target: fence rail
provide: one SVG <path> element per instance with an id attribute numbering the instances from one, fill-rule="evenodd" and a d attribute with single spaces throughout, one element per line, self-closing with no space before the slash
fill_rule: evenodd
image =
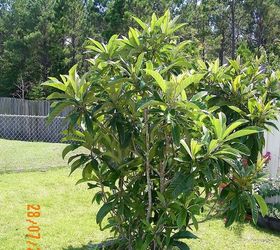
<path id="1" fill-rule="evenodd" d="M 38 101 L 10 98 L 9 98 L 4 97 L 0 98 L 0 114 L 15 115 L 20 115 L 41 116 L 46 116 L 49 114 L 50 108 L 50 102 L 46 100 L 38 100 Z M 61 113 L 62 117 L 66 115 L 69 111 L 69 109 Z"/>

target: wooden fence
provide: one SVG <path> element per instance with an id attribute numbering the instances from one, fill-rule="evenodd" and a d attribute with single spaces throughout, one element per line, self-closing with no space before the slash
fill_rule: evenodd
<path id="1" fill-rule="evenodd" d="M 18 99 L 14 98 L 10 98 L 2 97 L 4 98 L 0 98 L 0 114 L 15 115 L 21 115 L 42 116 L 46 116 L 49 114 L 50 108 L 50 102 L 45 100 L 34 101 L 30 100 Z M 65 110 L 67 111 L 62 112 L 60 116 L 65 116 L 69 110 Z"/>
<path id="2" fill-rule="evenodd" d="M 64 121 L 64 117 L 69 111 L 69 109 L 61 113 L 59 117 L 55 118 L 53 122 L 49 124 L 46 119 L 49 113 L 50 109 L 50 102 L 44 100 L 40 101 L 34 101 L 11 98 L 0 98 L 0 138 L 28 141 L 60 142 L 62 137 L 61 132 L 63 130 L 67 127 Z"/>

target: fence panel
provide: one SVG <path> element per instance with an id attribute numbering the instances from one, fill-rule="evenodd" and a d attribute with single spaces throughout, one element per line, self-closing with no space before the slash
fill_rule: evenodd
<path id="1" fill-rule="evenodd" d="M 4 98 L 0 98 L 0 114 L 17 115 L 21 115 L 42 116 L 46 116 L 49 114 L 50 108 L 50 102 L 46 100 L 38 100 L 38 101 L 10 98 L 2 97 Z M 68 113 L 70 109 L 67 109 L 61 113 L 60 116 L 64 116 Z"/>
<path id="2" fill-rule="evenodd" d="M 273 128 L 270 132 L 265 133 L 265 137 L 266 143 L 264 153 L 269 152 L 271 153 L 271 160 L 269 164 L 270 174 L 271 177 L 274 178 L 278 176 L 280 176 L 280 131 L 279 131 Z M 279 129 L 280 130 L 280 116 L 278 120 L 274 122 L 275 124 Z"/>

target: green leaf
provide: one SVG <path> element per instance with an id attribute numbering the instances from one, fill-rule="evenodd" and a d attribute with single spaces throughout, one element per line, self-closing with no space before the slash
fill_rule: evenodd
<path id="1" fill-rule="evenodd" d="M 156 191 L 158 198 L 161 202 L 162 203 L 164 204 L 165 202 L 165 198 L 163 194 L 162 194 L 158 191 Z"/>
<path id="2" fill-rule="evenodd" d="M 90 181 L 87 179 L 82 178 L 78 180 L 75 184 L 76 185 L 80 185 L 78 184 L 84 183 Z"/>
<path id="3" fill-rule="evenodd" d="M 44 86 L 52 87 L 59 90 L 60 90 L 64 92 L 66 91 L 66 85 L 62 84 L 64 83 L 60 83 L 58 82 L 54 83 L 53 80 L 50 80 L 44 83 L 41 84 Z"/>
<path id="4" fill-rule="evenodd" d="M 250 149 L 245 145 L 241 143 L 237 142 L 235 143 L 233 143 L 232 146 L 234 148 L 241 152 L 241 154 L 249 156 L 251 153 Z"/>
<path id="5" fill-rule="evenodd" d="M 219 66 L 219 59 L 215 59 L 217 60 L 213 63 L 215 64 L 210 65 L 212 66 L 211 69 L 212 73 L 216 74 L 217 72 L 218 74 Z"/>
<path id="6" fill-rule="evenodd" d="M 267 121 L 264 123 L 270 127 L 267 128 L 272 127 L 276 130 L 279 131 L 279 130 L 278 126 L 274 123 L 269 121 Z"/>
<path id="7" fill-rule="evenodd" d="M 263 198 L 259 195 L 257 194 L 253 194 L 253 195 L 257 201 L 257 202 L 259 205 L 261 213 L 263 217 L 268 214 L 268 207 L 266 203 Z"/>
<path id="8" fill-rule="evenodd" d="M 140 44 L 140 42 L 138 38 L 138 35 L 135 29 L 133 28 L 129 28 L 129 34 L 131 34 L 131 38 L 132 37 L 134 42 L 136 46 L 139 46 Z"/>
<path id="9" fill-rule="evenodd" d="M 223 134 L 222 139 L 224 139 L 226 137 L 233 131 L 240 126 L 246 123 L 248 123 L 248 121 L 244 119 L 240 119 L 234 122 L 229 126 L 228 127 Z"/>
<path id="10" fill-rule="evenodd" d="M 206 91 L 201 91 L 199 92 L 192 97 L 190 101 L 197 101 L 204 97 L 204 96 L 208 95 L 208 92 Z"/>
<path id="11" fill-rule="evenodd" d="M 69 175 L 70 175 L 78 168 L 82 166 L 82 162 L 81 159 L 77 159 L 79 160 L 74 161 L 72 165 L 71 166 L 71 170 Z"/>
<path id="12" fill-rule="evenodd" d="M 257 224 L 258 217 L 258 213 L 257 204 L 255 199 L 254 196 L 252 196 L 248 194 L 247 196 L 249 200 L 251 209 L 252 217 L 254 224 Z"/>
<path id="13" fill-rule="evenodd" d="M 176 233 L 171 237 L 174 239 L 197 239 L 198 237 L 192 233 L 188 231 L 180 231 Z"/>
<path id="14" fill-rule="evenodd" d="M 185 193 L 189 191 L 193 188 L 193 177 L 190 175 L 186 176 L 186 175 L 180 172 L 178 172 L 174 177 L 171 182 L 169 186 L 169 191 L 173 192 L 172 193 L 173 198 L 177 198 L 180 194 Z"/>
<path id="15" fill-rule="evenodd" d="M 88 187 L 88 189 L 93 189 L 99 186 L 97 184 L 87 183 Z M 100 194 L 100 193 L 99 192 L 99 194 Z"/>
<path id="16" fill-rule="evenodd" d="M 88 160 L 87 158 L 82 155 L 83 156 L 79 157 L 81 158 L 73 162 L 73 164 L 71 166 L 71 170 L 69 176 L 78 168 L 83 166 Z"/>
<path id="17" fill-rule="evenodd" d="M 52 107 L 51 108 L 48 118 L 47 118 L 49 123 L 53 121 L 55 117 L 57 117 L 65 108 L 73 105 L 72 102 L 70 102 L 66 101 L 68 102 L 64 102 L 54 103 L 56 104 Z"/>
<path id="18" fill-rule="evenodd" d="M 173 241 L 172 245 L 173 243 L 173 247 L 174 246 L 178 247 L 180 250 L 189 250 L 190 249 L 188 245 L 186 243 L 179 241 Z"/>
<path id="19" fill-rule="evenodd" d="M 96 216 L 96 223 L 99 224 L 100 224 L 108 213 L 113 209 L 115 202 L 110 202 L 103 204 L 103 205 L 99 210 Z"/>
<path id="20" fill-rule="evenodd" d="M 245 112 L 241 110 L 241 109 L 235 106 L 228 106 L 229 108 L 240 114 L 245 114 Z"/>
<path id="21" fill-rule="evenodd" d="M 263 131 L 264 130 L 258 127 L 255 127 L 251 126 L 253 127 L 248 127 L 244 129 L 242 129 L 228 136 L 225 141 L 229 141 L 237 138 L 249 135 L 258 133 Z"/>
<path id="22" fill-rule="evenodd" d="M 175 145 L 178 146 L 180 145 L 180 129 L 179 125 L 175 124 L 175 126 L 173 123 L 172 128 L 172 134 L 173 140 Z"/>
<path id="23" fill-rule="evenodd" d="M 85 47 L 87 48 L 85 49 L 88 49 L 94 51 L 98 53 L 103 53 L 104 51 L 99 49 L 98 47 L 90 45 L 89 45 Z"/>
<path id="24" fill-rule="evenodd" d="M 189 147 L 186 142 L 182 139 L 183 140 L 180 140 L 181 145 L 182 145 L 192 159 L 194 160 L 194 156 L 193 156 L 191 151 Z"/>
<path id="25" fill-rule="evenodd" d="M 221 139 L 226 128 L 226 119 L 225 115 L 221 112 L 217 115 L 220 117 L 216 118 L 212 118 L 211 121 L 214 127 L 215 132 L 217 139 Z"/>
<path id="26" fill-rule="evenodd" d="M 157 17 L 155 13 L 153 13 L 152 15 L 151 26 L 150 24 L 151 30 L 152 31 L 153 31 L 157 21 Z"/>
<path id="27" fill-rule="evenodd" d="M 86 113 L 84 114 L 86 127 L 88 132 L 92 135 L 93 135 L 93 123 L 89 113 Z"/>
<path id="28" fill-rule="evenodd" d="M 66 75 L 66 76 L 69 80 L 72 86 L 75 93 L 78 93 L 78 85 L 76 80 L 80 78 L 78 78 L 77 70 L 77 66 L 79 65 L 75 64 L 77 65 L 72 66 L 70 70 L 69 71 L 69 75 Z"/>
<path id="29" fill-rule="evenodd" d="M 225 200 L 229 194 L 230 192 L 229 186 L 228 185 L 224 183 L 226 185 L 222 190 L 220 194 L 220 198 L 223 200 Z"/>
<path id="30" fill-rule="evenodd" d="M 132 17 L 141 27 L 145 32 L 148 28 L 148 25 L 138 18 L 136 17 Z"/>
<path id="31" fill-rule="evenodd" d="M 136 75 L 138 75 L 140 71 L 140 69 L 143 63 L 144 56 L 144 52 L 143 52 L 138 56 L 137 61 L 135 65 L 135 71 Z"/>
<path id="32" fill-rule="evenodd" d="M 69 152 L 74 150 L 78 148 L 79 146 L 80 145 L 72 144 L 67 146 L 66 146 L 63 151 L 62 153 L 62 157 L 64 160 L 65 157 Z"/>
<path id="33" fill-rule="evenodd" d="M 204 74 L 192 74 L 194 75 L 189 75 L 184 77 L 181 81 L 176 89 L 177 94 L 181 93 L 182 91 L 190 85 L 194 83 L 195 84 L 200 82 L 200 81 L 204 76 Z"/>
<path id="34" fill-rule="evenodd" d="M 165 81 L 160 74 L 156 71 L 148 69 L 146 69 L 147 74 L 151 75 L 156 81 L 157 83 L 160 87 L 164 93 L 166 93 L 167 87 L 167 85 Z"/>
<path id="35" fill-rule="evenodd" d="M 191 218 L 194 226 L 197 231 L 198 229 L 198 222 L 194 215 L 191 213 Z"/>
<path id="36" fill-rule="evenodd" d="M 85 179 L 89 179 L 91 176 L 93 169 L 91 162 L 87 164 L 86 165 L 83 170 L 82 173 L 82 177 Z"/>
<path id="37" fill-rule="evenodd" d="M 235 93 L 240 87 L 241 75 L 238 75 L 234 80 L 232 84 L 233 90 Z"/>
<path id="38" fill-rule="evenodd" d="M 177 31 L 179 29 L 187 25 L 186 23 L 182 23 L 177 25 L 172 29 L 172 33 Z"/>
<path id="39" fill-rule="evenodd" d="M 218 146 L 218 140 L 214 139 L 210 141 L 208 148 L 208 153 L 212 153 Z"/>
<path id="40" fill-rule="evenodd" d="M 191 151 L 193 158 L 194 159 L 197 154 L 201 149 L 202 148 L 202 144 L 197 141 L 193 139 L 191 139 Z"/>
<path id="41" fill-rule="evenodd" d="M 183 209 L 177 216 L 176 221 L 178 228 L 180 229 L 184 226 L 186 225 L 186 213 Z"/>
<path id="42" fill-rule="evenodd" d="M 226 219 L 225 227 L 230 227 L 228 226 L 232 225 L 235 220 L 237 214 L 237 210 L 230 210 L 227 215 L 227 221 Z"/>
<path id="43" fill-rule="evenodd" d="M 65 99 L 69 98 L 70 100 L 71 96 L 70 95 L 62 93 L 55 92 L 51 94 L 47 97 L 47 100 L 61 99 Z"/>
<path id="44" fill-rule="evenodd" d="M 91 42 L 96 46 L 94 50 L 98 52 L 105 52 L 105 50 L 101 43 L 93 39 L 89 38 L 90 42 Z M 91 48 L 93 46 L 87 46 L 87 48 Z"/>
<path id="45" fill-rule="evenodd" d="M 200 59 L 198 59 L 197 62 L 200 68 L 204 70 L 208 69 L 207 68 L 207 67 L 204 61 Z"/>
<path id="46" fill-rule="evenodd" d="M 153 64 L 150 60 L 146 62 L 146 69 L 149 70 L 153 70 Z"/>

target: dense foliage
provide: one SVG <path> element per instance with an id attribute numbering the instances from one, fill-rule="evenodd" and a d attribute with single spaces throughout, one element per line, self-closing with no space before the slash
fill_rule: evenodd
<path id="1" fill-rule="evenodd" d="M 196 216 L 200 214 L 209 199 L 221 210 L 227 219 L 226 226 L 230 226 L 235 221 L 243 221 L 250 210 L 256 223 L 259 209 L 263 215 L 268 211 L 262 197 L 253 191 L 253 186 L 262 176 L 262 169 L 266 160 L 260 155 L 263 145 L 263 130 L 270 126 L 277 115 L 279 72 L 270 72 L 263 69 L 262 58 L 229 60 L 229 64 L 220 66 L 218 59 L 212 62 L 205 62 L 200 59 L 193 42 L 187 40 L 183 41 L 176 34 L 186 26 L 176 23 L 177 18 L 171 19 L 169 11 L 159 18 L 154 13 L 149 24 L 137 18 L 138 28 L 130 28 L 127 36 L 113 35 L 106 44 L 91 39 L 87 47 L 91 58 L 88 60 L 91 65 L 84 75 L 79 76 L 76 65 L 71 69 L 68 75 L 61 75 L 61 79 L 52 78 L 44 84 L 57 90 L 48 97 L 53 101 L 51 119 L 67 106 L 72 108 L 67 118 L 69 126 L 64 139 L 73 142 L 63 151 L 63 156 L 80 147 L 86 148 L 88 152 L 70 156 L 71 172 L 82 167 L 82 178 L 78 183 L 87 182 L 90 189 L 96 190 L 92 201 L 102 205 L 95 219 L 102 229 L 109 228 L 114 232 L 117 240 L 111 249 L 170 249 L 175 246 L 181 249 L 189 249 L 181 239 L 196 237 L 189 229 L 198 227 Z M 223 189 L 219 191 L 221 184 Z"/>
<path id="2" fill-rule="evenodd" d="M 276 179 L 271 179 L 267 180 L 263 183 L 259 183 L 261 184 L 257 186 L 258 193 L 262 195 L 264 198 L 269 197 L 280 196 L 280 178 Z"/>
<path id="3" fill-rule="evenodd" d="M 268 208 L 268 216 L 276 218 L 280 220 L 280 178 L 276 178 L 278 179 L 272 179 L 266 180 L 262 183 L 261 183 L 257 186 L 256 187 L 257 192 L 264 198 L 267 198 L 269 202 L 267 202 Z M 269 200 L 270 198 L 270 202 Z"/>
<path id="4" fill-rule="evenodd" d="M 271 0 L 180 0 L 173 1 L 169 0 L 66 0 L 0 0 L 0 67 L 1 71 L 0 80 L 0 96 L 13 96 L 21 98 L 44 98 L 46 93 L 39 84 L 46 80 L 48 75 L 52 75 L 58 77 L 60 73 L 66 74 L 69 68 L 78 63 L 83 71 L 87 71 L 87 64 L 85 64 L 83 49 L 85 45 L 85 40 L 89 37 L 105 42 L 114 34 L 124 35 L 133 22 L 132 15 L 140 17 L 144 22 L 154 12 L 160 16 L 168 7 L 173 15 L 180 15 L 180 21 L 188 24 L 180 32 L 182 39 L 197 40 L 197 47 L 203 59 L 219 58 L 221 64 L 226 62 L 226 57 L 235 58 L 236 54 L 246 54 L 251 53 L 259 55 L 262 50 L 266 51 L 269 64 L 278 64 L 280 51 L 279 46 L 279 30 L 280 6 L 279 1 Z"/>

